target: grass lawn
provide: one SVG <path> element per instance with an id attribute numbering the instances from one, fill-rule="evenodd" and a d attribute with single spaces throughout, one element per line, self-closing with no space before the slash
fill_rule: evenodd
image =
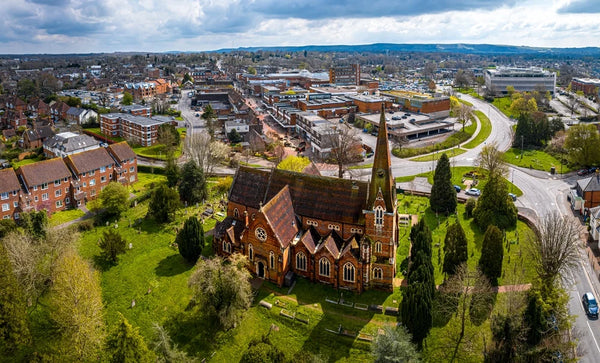
<path id="1" fill-rule="evenodd" d="M 363 164 L 350 166 L 349 169 L 369 169 L 373 167 L 373 163 L 369 163 L 367 164 Z"/>
<path id="2" fill-rule="evenodd" d="M 166 146 L 162 144 L 155 144 L 155 145 L 143 147 L 144 146 L 139 146 L 131 149 L 138 155 L 155 159 L 166 160 L 167 156 Z M 174 152 L 174 157 L 177 158 L 181 156 L 181 152 L 183 143 L 182 142 Z"/>
<path id="3" fill-rule="evenodd" d="M 462 146 L 468 149 L 471 149 L 479 145 L 487 139 L 491 133 L 492 129 L 491 123 L 489 119 L 483 112 L 479 111 L 475 111 L 475 113 L 480 122 L 481 126 L 479 133 L 469 142 L 463 145 Z"/>
<path id="4" fill-rule="evenodd" d="M 521 149 L 517 148 L 512 148 L 505 152 L 504 157 L 505 162 L 517 166 L 550 172 L 550 169 L 553 165 L 556 169 L 556 173 L 561 173 L 561 162 L 546 152 L 538 150 L 524 150 L 522 160 L 521 157 Z M 567 173 L 572 170 L 564 163 L 562 166 L 562 173 Z"/>
<path id="5" fill-rule="evenodd" d="M 495 106 L 503 113 L 508 117 L 512 117 L 512 116 L 509 110 L 512 103 L 512 101 L 511 97 L 507 96 L 503 97 L 495 98 L 492 104 Z"/>
<path id="6" fill-rule="evenodd" d="M 460 93 L 463 93 L 471 96 L 478 99 L 482 99 L 483 101 L 483 97 L 478 94 L 473 88 L 459 88 L 456 90 Z M 466 104 L 471 105 L 471 106 L 473 105 L 467 102 Z"/>
<path id="7" fill-rule="evenodd" d="M 137 195 L 140 195 L 150 190 L 153 186 L 166 181 L 166 176 L 158 174 L 154 174 L 141 172 L 138 172 L 138 181 L 134 184 L 129 187 L 130 191 Z"/>
<path id="8" fill-rule="evenodd" d="M 16 169 L 21 166 L 30 164 L 35 163 L 44 159 L 40 158 L 26 158 L 22 160 L 13 159 L 16 161 L 10 163 L 14 169 Z"/>
<path id="9" fill-rule="evenodd" d="M 86 214 L 81 209 L 75 208 L 74 209 L 70 209 L 62 211 L 58 211 L 51 215 L 49 222 L 51 227 L 54 227 L 59 225 L 76 219 L 84 216 Z"/>
<path id="10" fill-rule="evenodd" d="M 435 160 L 439 160 L 442 154 L 445 153 L 450 158 L 465 153 L 467 150 L 455 148 L 451 149 L 440 152 L 410 159 L 410 161 L 421 162 L 425 162 Z"/>
<path id="11" fill-rule="evenodd" d="M 112 141 L 117 142 L 125 141 L 125 139 L 121 137 L 109 136 L 106 135 L 102 133 L 100 128 L 86 128 L 88 129 L 84 129 L 84 131 L 87 131 L 92 133 L 96 135 L 97 138 L 105 140 L 107 139 Z"/>

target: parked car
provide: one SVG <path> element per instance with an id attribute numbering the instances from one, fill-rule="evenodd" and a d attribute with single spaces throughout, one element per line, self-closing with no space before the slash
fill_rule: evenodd
<path id="1" fill-rule="evenodd" d="M 458 185 L 454 185 L 454 188 L 457 193 L 461 191 L 461 187 Z"/>
<path id="2" fill-rule="evenodd" d="M 401 117 L 399 116 L 394 116 L 393 115 L 392 120 L 401 120 Z"/>
<path id="3" fill-rule="evenodd" d="M 465 194 L 475 196 L 480 196 L 481 192 L 479 189 L 475 188 L 471 188 L 466 191 L 465 190 Z"/>
<path id="4" fill-rule="evenodd" d="M 596 300 L 594 296 L 591 292 L 588 292 L 583 295 L 582 299 L 582 303 L 585 311 L 588 316 L 592 318 L 598 318 L 598 305 Z"/>
<path id="5" fill-rule="evenodd" d="M 595 173 L 597 171 L 598 167 L 592 167 L 587 170 L 589 174 L 591 173 Z"/>
<path id="6" fill-rule="evenodd" d="M 512 200 L 513 202 L 517 200 L 517 196 L 513 193 L 508 193 L 508 195 Z"/>
<path id="7" fill-rule="evenodd" d="M 588 169 L 581 169 L 577 171 L 577 175 L 580 176 L 584 176 L 588 174 Z"/>

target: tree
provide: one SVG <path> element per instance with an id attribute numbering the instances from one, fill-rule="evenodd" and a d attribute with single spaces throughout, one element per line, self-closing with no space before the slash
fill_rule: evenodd
<path id="1" fill-rule="evenodd" d="M 232 128 L 230 132 L 227 135 L 228 139 L 232 144 L 236 144 L 241 142 L 243 139 L 242 137 L 235 128 Z"/>
<path id="2" fill-rule="evenodd" d="M 179 145 L 181 141 L 181 138 L 175 126 L 169 123 L 165 123 L 160 125 L 157 133 L 157 139 L 158 143 L 165 145 L 166 150 L 167 154 L 171 154 Z"/>
<path id="3" fill-rule="evenodd" d="M 196 359 L 190 358 L 185 352 L 178 349 L 177 345 L 173 343 L 167 331 L 159 324 L 153 323 L 152 326 L 156 336 L 152 343 L 152 348 L 157 356 L 157 362 L 162 363 L 191 363 L 196 362 Z"/>
<path id="4" fill-rule="evenodd" d="M 443 272 L 449 275 L 453 275 L 459 266 L 467 261 L 468 257 L 467 244 L 466 236 L 464 231 L 458 220 L 456 222 L 448 227 L 444 241 L 444 251 Z"/>
<path id="5" fill-rule="evenodd" d="M 181 179 L 179 187 L 179 191 L 180 199 L 188 203 L 189 205 L 201 202 L 207 197 L 206 180 L 202 170 L 195 162 L 190 160 L 182 167 L 181 174 Z"/>
<path id="6" fill-rule="evenodd" d="M 27 233 L 34 238 L 39 239 L 44 239 L 46 236 L 48 230 L 49 222 L 48 216 L 46 210 L 41 210 L 21 214 L 21 225 L 26 232 Z"/>
<path id="7" fill-rule="evenodd" d="M 172 188 L 176 187 L 179 182 L 180 178 L 180 171 L 175 159 L 174 159 L 172 155 L 167 155 L 166 163 L 165 168 L 165 174 L 167 181 L 168 187 Z"/>
<path id="8" fill-rule="evenodd" d="M 483 191 L 477 202 L 477 205 L 473 212 L 474 220 L 481 230 L 487 230 L 488 226 L 493 224 L 500 228 L 505 229 L 511 228 L 515 226 L 517 221 L 517 210 L 513 202 L 508 195 L 508 189 L 506 180 L 502 177 L 498 175 L 491 175 L 488 182 L 483 189 Z"/>
<path id="9" fill-rule="evenodd" d="M 273 363 L 281 363 L 286 361 L 284 353 L 278 348 L 271 343 L 268 337 L 263 335 L 260 339 L 254 339 L 249 343 L 248 348 L 241 357 L 240 363 L 252 363 L 256 362 Z"/>
<path id="10" fill-rule="evenodd" d="M 503 248 L 503 235 L 499 228 L 494 225 L 489 225 L 485 233 L 482 244 L 481 255 L 479 262 L 479 267 L 483 274 L 487 276 L 491 283 L 495 286 L 497 285 L 497 280 L 502 274 L 502 265 L 504 249 Z"/>
<path id="11" fill-rule="evenodd" d="M 522 143 L 525 146 L 537 146 L 535 147 L 543 146 L 547 140 L 551 138 L 553 134 L 546 114 L 541 112 L 522 113 L 518 118 L 517 125 L 513 142 L 513 147 L 520 147 Z"/>
<path id="12" fill-rule="evenodd" d="M 139 332 L 137 327 L 135 328 L 131 325 L 123 315 L 119 313 L 120 321 L 117 327 L 109 336 L 106 343 L 106 349 L 109 355 L 109 361 L 115 363 L 149 363 L 155 361 L 154 356 L 147 346 Z"/>
<path id="13" fill-rule="evenodd" d="M 113 181 L 108 184 L 101 192 L 99 196 L 102 208 L 104 208 L 104 214 L 109 217 L 117 219 L 128 209 L 129 205 L 128 201 L 129 199 L 129 193 L 127 187 L 120 183 Z"/>
<path id="14" fill-rule="evenodd" d="M 153 216 L 157 222 L 162 223 L 169 222 L 173 220 L 176 211 L 179 206 L 179 194 L 174 190 L 164 185 L 160 185 L 154 189 L 153 189 L 148 209 L 149 214 Z"/>
<path id="15" fill-rule="evenodd" d="M 477 200 L 475 198 L 471 197 L 467 199 L 465 203 L 465 211 L 467 218 L 471 218 L 473 214 L 473 210 L 474 210 L 477 204 Z"/>
<path id="16" fill-rule="evenodd" d="M 404 327 L 393 328 L 389 326 L 383 327 L 383 334 L 378 334 L 372 342 L 371 347 L 372 354 L 375 363 L 402 362 L 416 362 L 420 361 L 420 356 L 415 346 L 411 341 L 411 337 Z"/>
<path id="17" fill-rule="evenodd" d="M 525 114 L 537 111 L 537 104 L 535 100 L 531 95 L 527 94 L 525 95 L 521 93 L 517 92 L 512 95 L 513 100 L 511 104 L 509 109 L 510 113 L 514 116 L 519 117 Z"/>
<path id="18" fill-rule="evenodd" d="M 456 209 L 457 201 L 456 192 L 451 181 L 451 174 L 449 158 L 444 152 L 438 162 L 435 171 L 434 178 L 434 182 L 432 186 L 430 200 L 431 209 L 436 212 L 453 213 Z"/>
<path id="19" fill-rule="evenodd" d="M 343 123 L 328 132 L 325 136 L 325 141 L 331 148 L 330 157 L 334 163 L 336 163 L 338 167 L 338 177 L 342 178 L 350 163 L 356 162 L 361 160 L 361 149 L 362 142 L 358 135 L 358 131 L 353 127 L 345 123 Z"/>
<path id="20" fill-rule="evenodd" d="M 103 232 L 103 235 L 100 241 L 99 246 L 102 250 L 102 254 L 104 259 L 109 263 L 116 264 L 118 260 L 118 255 L 126 252 L 126 240 L 121 236 L 117 230 L 113 228 L 109 228 Z"/>
<path id="21" fill-rule="evenodd" d="M 216 114 L 214 110 L 210 104 L 209 103 L 206 107 L 205 105 L 204 111 L 201 116 L 201 118 L 205 120 L 206 124 L 207 131 L 210 136 L 211 140 L 213 139 L 214 135 L 214 128 L 213 121 L 216 117 Z"/>
<path id="22" fill-rule="evenodd" d="M 31 339 L 28 324 L 25 306 L 25 300 L 22 291 L 14 274 L 12 265 L 9 259 L 8 254 L 2 243 L 0 243 L 0 292 L 0 332 L 0 355 L 6 357 L 10 356 L 20 349 L 19 347 L 30 344 Z"/>
<path id="23" fill-rule="evenodd" d="M 533 262 L 536 267 L 535 270 L 542 282 L 550 286 L 557 282 L 560 276 L 566 276 L 566 272 L 577 266 L 579 259 L 579 237 L 580 231 L 575 221 L 571 218 L 562 216 L 556 211 L 544 217 L 541 222 L 535 235 L 531 237 L 531 247 L 530 254 Z"/>
<path id="24" fill-rule="evenodd" d="M 490 176 L 494 175 L 503 176 L 507 175 L 508 169 L 506 163 L 504 160 L 504 153 L 498 150 L 496 144 L 491 144 L 483 147 L 477 158 L 476 162 L 478 166 L 484 169 L 488 170 Z"/>
<path id="25" fill-rule="evenodd" d="M 12 219 L 3 219 L 1 220 L 0 221 L 0 238 L 2 238 L 9 234 L 9 233 L 13 232 L 17 230 L 17 226 L 14 220 Z"/>
<path id="26" fill-rule="evenodd" d="M 209 260 L 198 260 L 196 267 L 190 278 L 189 283 L 193 293 L 193 304 L 202 307 L 202 312 L 211 320 L 219 326 L 227 330 L 235 326 L 241 321 L 243 314 L 250 306 L 252 299 L 251 287 L 249 281 L 250 275 L 246 267 L 248 262 L 245 256 L 238 254 L 233 254 L 227 263 L 221 258 L 217 256 Z"/>
<path id="27" fill-rule="evenodd" d="M 196 263 L 202 252 L 202 249 L 204 245 L 204 231 L 203 226 L 195 216 L 191 216 L 185 221 L 183 227 L 178 233 L 175 241 L 177 244 L 179 252 L 184 259 L 192 263 Z"/>
<path id="28" fill-rule="evenodd" d="M 459 103 L 458 108 L 457 106 L 456 113 L 457 119 L 462 125 L 462 131 L 464 131 L 465 125 L 471 118 L 473 114 L 473 110 L 471 106 L 465 104 Z"/>
<path id="29" fill-rule="evenodd" d="M 53 277 L 53 281 L 49 296 L 51 309 L 51 317 L 59 329 L 60 334 L 57 352 L 61 359 L 77 361 L 88 361 L 96 359 L 101 348 L 104 337 L 104 328 L 102 294 L 98 272 L 93 270 L 74 250 L 70 249 L 65 252 L 58 261 Z"/>
<path id="30" fill-rule="evenodd" d="M 228 146 L 221 142 L 217 141 L 212 141 L 210 136 L 206 133 L 195 132 L 189 135 L 185 139 L 184 150 L 186 155 L 198 165 L 203 171 L 205 176 L 211 176 L 215 167 L 219 165 L 226 160 L 230 150 Z"/>
<path id="31" fill-rule="evenodd" d="M 126 91 L 122 93 L 124 94 L 123 95 L 121 103 L 123 105 L 131 105 L 133 102 L 133 98 L 132 94 Z"/>
<path id="32" fill-rule="evenodd" d="M 455 77 L 454 81 L 454 85 L 459 88 L 467 88 L 472 82 L 472 78 L 470 74 L 466 71 L 463 69 L 459 69 L 456 74 Z"/>
<path id="33" fill-rule="evenodd" d="M 185 73 L 183 77 L 182 83 L 190 82 L 194 83 L 194 81 L 192 77 L 191 77 L 189 73 Z"/>
<path id="34" fill-rule="evenodd" d="M 570 127 L 566 134 L 565 147 L 568 152 L 568 158 L 573 164 L 585 166 L 589 166 L 597 164 L 600 160 L 600 137 L 595 125 L 579 124 Z"/>
<path id="35" fill-rule="evenodd" d="M 277 169 L 288 170 L 297 172 L 301 172 L 310 164 L 310 160 L 308 157 L 300 156 L 289 156 L 277 165 Z"/>

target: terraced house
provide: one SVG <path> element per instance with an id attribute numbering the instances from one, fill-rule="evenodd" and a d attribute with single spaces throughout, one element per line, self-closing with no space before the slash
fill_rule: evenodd
<path id="1" fill-rule="evenodd" d="M 282 285 L 295 274 L 313 281 L 360 292 L 371 287 L 392 291 L 398 238 L 398 218 L 394 180 L 392 175 L 386 123 L 382 112 L 376 150 L 370 183 L 365 182 L 312 175 L 275 169 L 271 172 L 244 167 L 238 169 L 229 193 L 227 217 L 215 228 L 214 249 L 220 256 L 228 256 L 236 252 L 246 255 L 249 261 L 249 270 L 258 277 Z"/>

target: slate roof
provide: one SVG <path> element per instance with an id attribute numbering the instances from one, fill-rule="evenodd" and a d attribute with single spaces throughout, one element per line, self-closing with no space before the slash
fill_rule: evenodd
<path id="1" fill-rule="evenodd" d="M 114 165 L 114 161 L 105 148 L 100 148 L 96 149 L 90 150 L 70 155 L 67 158 L 74 169 L 75 174 L 79 174 L 90 171 L 98 169 L 101 167 L 105 167 L 110 165 Z"/>
<path id="2" fill-rule="evenodd" d="M 229 216 L 215 226 L 215 238 L 219 239 L 223 237 L 226 232 L 232 241 L 239 241 L 241 235 L 244 229 L 244 223 L 230 216 Z"/>
<path id="3" fill-rule="evenodd" d="M 275 235 L 281 247 L 286 248 L 292 241 L 298 232 L 298 228 L 296 219 L 288 186 L 286 186 L 262 207 L 262 212 L 265 216 Z"/>
<path id="4" fill-rule="evenodd" d="M 109 152 L 114 156 L 115 156 L 118 162 L 121 163 L 125 160 L 134 159 L 136 156 L 135 152 L 131 148 L 127 143 L 128 142 L 123 141 L 123 142 L 116 143 L 108 146 Z"/>
<path id="5" fill-rule="evenodd" d="M 71 173 L 66 165 L 61 158 L 55 158 L 53 159 L 47 160 L 21 166 L 17 171 L 21 173 L 28 187 L 33 186 L 40 185 L 44 183 L 49 183 L 62 178 L 71 177 Z"/>
<path id="6" fill-rule="evenodd" d="M 315 254 L 316 248 L 319 243 L 321 238 L 317 231 L 311 226 L 302 236 L 299 241 L 300 244 L 304 245 L 311 254 Z"/>
<path id="7" fill-rule="evenodd" d="M 88 110 L 80 108 L 75 107 L 71 107 L 67 112 L 67 115 L 78 117 L 82 114 Z"/>
<path id="8" fill-rule="evenodd" d="M 89 135 L 82 135 L 70 133 L 62 133 L 55 135 L 51 138 L 47 139 L 44 143 L 44 148 L 57 148 L 66 153 L 70 153 L 76 150 L 88 148 L 101 143 Z"/>
<path id="9" fill-rule="evenodd" d="M 44 140 L 54 135 L 54 131 L 52 130 L 51 126 L 47 125 L 43 126 L 41 126 L 33 130 L 27 130 L 27 135 L 30 141 L 40 140 Z"/>
<path id="10" fill-rule="evenodd" d="M 595 175 L 590 177 L 578 180 L 577 183 L 579 187 L 583 192 L 600 191 L 600 175 Z"/>
<path id="11" fill-rule="evenodd" d="M 13 168 L 8 168 L 0 170 L 0 193 L 9 192 L 21 189 L 20 184 Z"/>
<path id="12" fill-rule="evenodd" d="M 270 174 L 269 171 L 261 170 L 253 168 L 240 167 L 236 173 L 229 195 L 229 201 L 258 209 L 263 199 L 268 186 L 269 178 Z"/>

